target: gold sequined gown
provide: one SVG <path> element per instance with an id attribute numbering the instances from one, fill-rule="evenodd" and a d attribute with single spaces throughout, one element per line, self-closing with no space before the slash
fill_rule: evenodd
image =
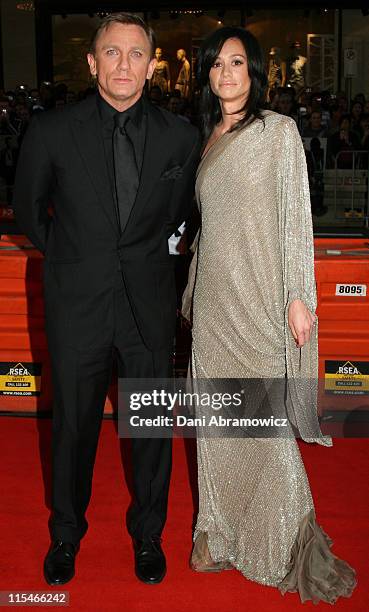
<path id="1" fill-rule="evenodd" d="M 193 344 L 191 368 L 193 378 L 242 378 L 298 376 L 297 370 L 303 368 L 303 376 L 315 375 L 317 365 L 316 332 L 309 346 L 303 347 L 300 356 L 286 322 L 286 304 L 296 298 L 303 299 L 311 310 L 315 311 L 315 290 L 313 264 L 313 244 L 309 195 L 304 154 L 299 134 L 292 119 L 265 110 L 265 127 L 258 119 L 238 132 L 226 133 L 210 149 L 200 164 L 196 188 L 202 223 L 197 255 L 192 264 L 192 281 L 196 276 L 193 299 Z M 331 553 L 329 539 L 315 522 L 314 506 L 305 469 L 295 439 L 228 439 L 198 437 L 199 513 L 195 530 L 192 566 L 202 572 L 236 567 L 248 578 L 263 584 L 276 586 L 283 592 L 298 591 L 302 600 L 334 602 L 339 595 L 350 596 L 355 584 L 354 571 Z M 295 401 L 296 418 L 305 439 L 309 439 L 308 425 L 304 421 L 306 411 Z"/>

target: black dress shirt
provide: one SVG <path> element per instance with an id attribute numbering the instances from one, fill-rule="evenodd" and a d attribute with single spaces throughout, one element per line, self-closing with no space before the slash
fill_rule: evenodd
<path id="1" fill-rule="evenodd" d="M 142 97 L 133 105 L 121 113 L 109 104 L 98 92 L 97 95 L 97 105 L 102 124 L 102 128 L 105 156 L 111 188 L 115 204 L 117 206 L 114 172 L 113 137 L 114 129 L 115 125 L 114 120 L 114 116 L 118 113 L 122 115 L 129 115 L 130 119 L 126 127 L 127 133 L 133 145 L 138 173 L 141 174 L 146 136 L 147 118 Z"/>

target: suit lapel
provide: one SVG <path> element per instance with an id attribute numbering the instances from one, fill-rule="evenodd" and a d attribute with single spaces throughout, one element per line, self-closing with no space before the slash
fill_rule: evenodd
<path id="1" fill-rule="evenodd" d="M 143 161 L 138 191 L 132 211 L 126 227 L 137 217 L 149 198 L 156 182 L 161 175 L 167 163 L 167 157 L 166 152 L 169 148 L 165 146 L 165 140 L 168 130 L 168 125 L 160 111 L 144 99 L 144 110 L 147 114 L 147 125 Z"/>
<path id="2" fill-rule="evenodd" d="M 85 102 L 75 107 L 75 113 L 72 122 L 72 130 L 76 145 L 83 160 L 92 183 L 102 206 L 118 237 L 119 235 L 119 229 L 117 221 L 115 202 L 110 183 L 105 156 L 101 122 L 98 112 L 95 96 L 90 96 Z"/>

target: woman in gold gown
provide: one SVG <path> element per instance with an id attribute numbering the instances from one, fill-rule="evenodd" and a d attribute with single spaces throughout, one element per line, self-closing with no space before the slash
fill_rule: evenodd
<path id="1" fill-rule="evenodd" d="M 315 311 L 316 303 L 313 255 L 313 240 L 308 183 L 303 147 L 294 120 L 262 109 L 267 82 L 261 50 L 255 38 L 243 29 L 226 27 L 218 30 L 205 41 L 199 56 L 199 72 L 202 89 L 202 116 L 205 147 L 197 177 L 196 192 L 202 220 L 197 252 L 193 260 L 184 302 L 187 311 L 193 283 L 193 343 L 191 368 L 194 385 L 198 379 L 229 378 L 287 379 L 290 383 L 288 413 L 304 439 L 330 445 L 330 438 L 316 437 L 312 424 L 316 421 L 317 336 Z M 199 513 L 195 530 L 191 566 L 196 571 L 216 571 L 236 567 L 245 577 L 263 584 L 278 587 L 281 592 L 298 591 L 302 600 L 335 602 L 339 596 L 350 596 L 355 585 L 355 572 L 349 565 L 332 554 L 330 540 L 316 522 L 313 502 L 306 473 L 295 439 L 210 437 L 199 432 L 197 446 L 198 454 Z M 298 381 L 311 379 L 312 383 L 308 393 L 299 391 Z"/>

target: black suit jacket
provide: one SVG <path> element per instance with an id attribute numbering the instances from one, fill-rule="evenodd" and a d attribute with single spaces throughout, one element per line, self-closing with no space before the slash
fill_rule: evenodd
<path id="1" fill-rule="evenodd" d="M 84 349 L 109 343 L 107 325 L 114 313 L 113 294 L 118 269 L 121 269 L 131 307 L 144 343 L 151 349 L 159 349 L 172 341 L 175 322 L 175 289 L 173 263 L 168 251 L 168 238 L 188 215 L 192 204 L 194 180 L 200 149 L 200 137 L 196 128 L 144 100 L 144 109 L 147 114 L 147 130 L 141 178 L 136 200 L 123 234 L 119 231 L 113 194 L 104 153 L 102 127 L 94 95 L 82 102 L 61 111 L 51 111 L 34 116 L 23 142 L 18 163 L 13 202 L 17 223 L 38 249 L 45 254 L 44 285 L 49 340 Z M 53 211 L 52 217 L 46 211 L 51 200 Z"/>

